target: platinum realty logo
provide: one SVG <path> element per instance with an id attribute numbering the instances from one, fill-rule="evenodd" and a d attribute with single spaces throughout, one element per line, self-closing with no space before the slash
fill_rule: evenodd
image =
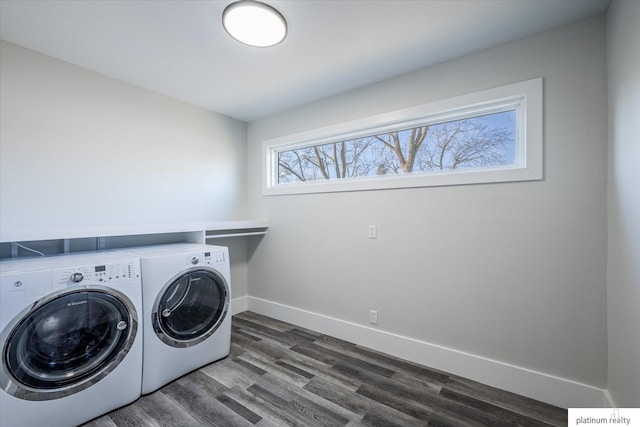
<path id="1" fill-rule="evenodd" d="M 599 425 L 600 426 L 617 426 L 640 427 L 640 408 L 569 408 L 568 415 L 568 427 L 578 427 Z"/>

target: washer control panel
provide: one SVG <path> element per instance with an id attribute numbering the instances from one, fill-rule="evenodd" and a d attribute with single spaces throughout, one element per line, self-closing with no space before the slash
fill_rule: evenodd
<path id="1" fill-rule="evenodd" d="M 54 273 L 54 279 L 56 284 L 61 285 L 96 285 L 135 280 L 140 280 L 140 273 L 139 262 L 130 261 L 132 262 L 113 263 L 88 265 L 58 269 Z"/>

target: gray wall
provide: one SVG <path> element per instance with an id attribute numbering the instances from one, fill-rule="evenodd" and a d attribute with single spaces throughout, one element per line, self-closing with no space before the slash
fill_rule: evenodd
<path id="1" fill-rule="evenodd" d="M 2 195 L 0 218 L 1 229 L 41 227 L 144 225 L 211 221 L 244 218 L 246 211 L 246 123 L 148 91 L 6 42 L 2 42 L 0 67 L 0 117 L 2 124 L 0 131 L 0 188 Z"/>
<path id="2" fill-rule="evenodd" d="M 617 0 L 610 7 L 608 17 L 608 85 L 609 115 L 608 262 L 607 266 L 608 304 L 608 389 L 617 405 L 623 407 L 640 407 L 640 188 L 640 174 L 638 166 L 640 159 L 640 48 L 638 42 L 640 38 L 640 2 L 629 0 L 623 1 Z"/>
<path id="3" fill-rule="evenodd" d="M 269 218 L 271 231 L 253 250 L 249 262 L 249 295 L 367 326 L 368 309 L 379 310 L 379 329 L 603 388 L 606 382 L 606 142 L 607 138 L 605 20 L 604 16 L 483 51 L 248 124 L 249 209 L 253 216 Z M 537 77 L 544 77 L 545 173 L 544 181 L 342 193 L 264 197 L 260 194 L 262 176 L 261 142 L 271 138 Z M 378 225 L 378 240 L 367 239 L 367 224 Z"/>
<path id="4" fill-rule="evenodd" d="M 0 45 L 0 186 L 0 229 L 154 225 L 243 219 L 247 216 L 246 175 L 246 123 L 151 92 L 3 41 Z M 238 239 L 225 241 L 234 256 L 232 266 L 233 297 L 247 295 L 246 243 Z"/>

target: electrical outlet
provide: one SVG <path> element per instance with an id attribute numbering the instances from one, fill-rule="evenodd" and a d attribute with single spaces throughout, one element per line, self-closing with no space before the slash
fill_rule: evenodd
<path id="1" fill-rule="evenodd" d="M 374 310 L 370 310 L 369 313 L 369 323 L 376 325 L 378 324 L 378 311 Z"/>
<path id="2" fill-rule="evenodd" d="M 369 225 L 368 228 L 368 238 L 371 239 L 377 239 L 377 226 L 375 225 Z"/>

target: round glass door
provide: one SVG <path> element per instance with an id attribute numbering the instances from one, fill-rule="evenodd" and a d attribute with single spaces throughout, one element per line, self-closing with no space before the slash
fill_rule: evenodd
<path id="1" fill-rule="evenodd" d="M 100 380 L 115 368 L 125 356 L 133 343 L 137 328 L 137 314 L 130 299 L 115 290 L 83 290 L 66 291 L 52 295 L 40 301 L 24 314 L 8 335 L 3 353 L 4 369 L 8 375 L 3 375 L 2 385 L 5 390 L 10 389 L 13 395 L 28 400 L 49 400 L 69 395 L 86 388 Z"/>
<path id="2" fill-rule="evenodd" d="M 213 270 L 198 268 L 187 271 L 170 281 L 164 288 L 156 300 L 152 315 L 152 323 L 157 336 L 165 343 L 174 347 L 187 347 L 197 344 L 212 335 L 222 322 L 228 309 L 229 301 L 228 285 L 222 276 Z"/>

